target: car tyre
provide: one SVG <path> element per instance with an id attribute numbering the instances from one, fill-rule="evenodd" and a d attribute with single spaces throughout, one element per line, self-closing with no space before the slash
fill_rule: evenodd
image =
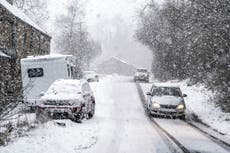
<path id="1" fill-rule="evenodd" d="M 181 121 L 182 120 L 185 120 L 186 119 L 185 115 L 184 115 L 180 116 Z"/>
<path id="2" fill-rule="evenodd" d="M 77 123 L 82 123 L 82 120 L 84 116 L 84 113 L 82 112 L 79 113 L 74 115 L 74 118 L 73 116 L 72 121 L 76 122 Z"/>
<path id="3" fill-rule="evenodd" d="M 146 111 L 147 115 L 150 116 L 151 116 L 151 114 L 149 108 L 147 106 Z"/>
<path id="4" fill-rule="evenodd" d="M 92 105 L 92 109 L 88 114 L 88 118 L 90 119 L 94 116 L 95 112 L 95 103 L 93 101 Z"/>

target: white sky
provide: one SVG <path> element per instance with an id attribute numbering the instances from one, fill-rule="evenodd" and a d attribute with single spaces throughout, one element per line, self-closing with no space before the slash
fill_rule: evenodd
<path id="1" fill-rule="evenodd" d="M 92 38 L 98 41 L 102 44 L 103 54 L 97 61 L 100 62 L 113 56 L 117 56 L 138 67 L 145 67 L 150 69 L 152 61 L 152 56 L 151 52 L 144 46 L 140 43 L 136 41 L 133 37 L 136 27 L 137 11 L 140 7 L 144 5 L 146 0 L 86 0 L 86 17 L 85 22 L 87 26 L 89 32 Z M 67 4 L 69 0 L 49 0 L 49 7 L 51 19 L 48 27 L 52 27 L 52 21 L 61 13 L 65 13 L 65 9 Z M 55 32 L 55 29 L 49 29 L 49 31 Z"/>

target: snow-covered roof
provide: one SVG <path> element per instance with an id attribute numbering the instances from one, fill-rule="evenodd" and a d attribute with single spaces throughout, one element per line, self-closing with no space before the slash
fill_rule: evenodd
<path id="1" fill-rule="evenodd" d="M 134 67 L 133 65 L 118 57 L 113 56 L 113 58 L 112 56 L 109 60 L 105 60 L 105 61 L 101 63 L 103 64 L 105 62 L 109 62 L 114 61 L 128 65 Z"/>
<path id="2" fill-rule="evenodd" d="M 112 59 L 114 59 L 123 63 L 126 64 L 130 65 L 130 64 L 122 59 L 121 59 L 117 57 L 112 57 Z"/>
<path id="3" fill-rule="evenodd" d="M 22 61 L 27 62 L 39 60 L 48 60 L 57 59 L 69 57 L 74 57 L 72 55 L 68 55 L 58 54 L 50 54 L 48 55 L 34 56 L 29 56 L 26 58 L 21 59 Z"/>
<path id="4" fill-rule="evenodd" d="M 48 35 L 47 32 L 40 27 L 33 21 L 24 13 L 23 12 L 23 11 L 12 5 L 5 0 L 0 0 L 0 5 L 2 5 L 4 7 L 11 13 L 15 16 L 19 18 L 20 19 L 33 27 L 38 30 L 47 35 Z"/>
<path id="5" fill-rule="evenodd" d="M 1 51 L 0 52 L 0 56 L 2 57 L 11 58 L 11 57 Z"/>

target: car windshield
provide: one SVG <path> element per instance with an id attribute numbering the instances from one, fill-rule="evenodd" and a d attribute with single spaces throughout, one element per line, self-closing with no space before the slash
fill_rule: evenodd
<path id="1" fill-rule="evenodd" d="M 152 91 L 152 95 L 157 96 L 162 96 L 166 95 L 171 96 L 177 96 L 177 97 L 181 96 L 180 91 L 180 89 L 175 87 L 155 87 L 157 88 L 153 88 Z"/>
<path id="2" fill-rule="evenodd" d="M 137 72 L 142 72 L 146 73 L 148 71 L 145 69 L 138 69 Z"/>

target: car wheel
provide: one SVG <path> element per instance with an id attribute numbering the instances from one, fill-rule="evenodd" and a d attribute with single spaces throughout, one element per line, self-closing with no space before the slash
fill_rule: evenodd
<path id="1" fill-rule="evenodd" d="M 186 120 L 185 115 L 184 115 L 180 116 L 181 121 L 182 120 L 185 120 L 185 118 Z"/>
<path id="2" fill-rule="evenodd" d="M 84 116 L 84 113 L 82 112 L 77 113 L 79 114 L 75 114 L 71 120 L 77 123 L 81 123 Z"/>
<path id="3" fill-rule="evenodd" d="M 88 117 L 89 119 L 93 117 L 95 113 L 95 103 L 92 103 L 92 110 L 88 113 Z"/>
<path id="4" fill-rule="evenodd" d="M 146 110 L 147 116 L 150 116 L 150 112 L 148 108 Z"/>

